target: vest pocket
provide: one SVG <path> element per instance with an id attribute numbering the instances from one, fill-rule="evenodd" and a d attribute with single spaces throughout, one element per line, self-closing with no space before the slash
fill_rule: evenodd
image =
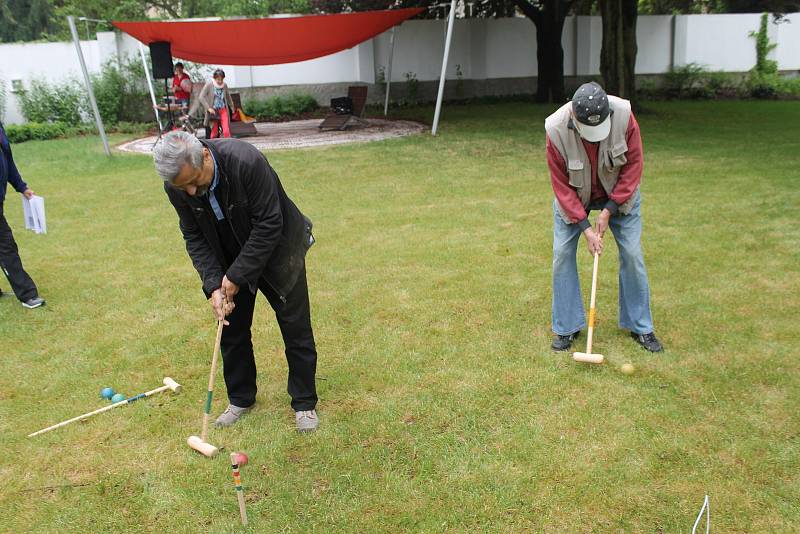
<path id="1" fill-rule="evenodd" d="M 584 184 L 583 174 L 584 176 L 584 165 L 583 161 L 579 160 L 574 160 L 570 159 L 568 163 L 569 185 L 576 188 L 581 188 Z"/>
<path id="2" fill-rule="evenodd" d="M 612 163 L 613 168 L 617 168 L 622 166 L 627 163 L 627 159 L 625 155 L 627 151 L 628 147 L 626 142 L 622 141 L 610 149 L 610 152 Z"/>

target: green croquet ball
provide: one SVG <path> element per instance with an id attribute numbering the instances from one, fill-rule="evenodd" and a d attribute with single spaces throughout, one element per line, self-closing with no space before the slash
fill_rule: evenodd
<path id="1" fill-rule="evenodd" d="M 621 366 L 621 370 L 623 374 L 627 375 L 631 375 L 635 372 L 635 368 L 631 363 L 626 363 Z"/>
<path id="2" fill-rule="evenodd" d="M 101 390 L 100 394 L 103 399 L 110 400 L 114 395 L 114 390 L 110 387 L 106 387 Z"/>
<path id="3" fill-rule="evenodd" d="M 126 400 L 126 398 L 123 394 L 119 393 L 115 393 L 111 398 L 112 403 L 117 403 Z"/>

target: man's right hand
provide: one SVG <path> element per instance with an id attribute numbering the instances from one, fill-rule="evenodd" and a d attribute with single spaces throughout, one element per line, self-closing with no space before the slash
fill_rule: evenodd
<path id="1" fill-rule="evenodd" d="M 212 294 L 209 300 L 216 320 L 223 320 L 223 324 L 227 326 L 230 323 L 224 318 L 232 312 L 235 306 L 234 301 L 227 301 L 223 296 L 221 289 L 217 289 Z"/>
<path id="2" fill-rule="evenodd" d="M 591 227 L 589 227 L 583 232 L 587 240 L 587 246 L 589 251 L 592 256 L 601 254 L 603 246 L 602 239 L 598 233 Z"/>

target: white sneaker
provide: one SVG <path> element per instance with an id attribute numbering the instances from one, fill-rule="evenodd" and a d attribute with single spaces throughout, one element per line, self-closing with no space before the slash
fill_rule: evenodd
<path id="1" fill-rule="evenodd" d="M 298 432 L 313 432 L 318 428 L 319 420 L 315 410 L 311 410 L 307 411 L 296 411 L 296 426 Z"/>

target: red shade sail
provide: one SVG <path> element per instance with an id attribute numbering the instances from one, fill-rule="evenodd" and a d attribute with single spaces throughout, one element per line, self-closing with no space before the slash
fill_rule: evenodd
<path id="1" fill-rule="evenodd" d="M 204 21 L 114 22 L 115 26 L 145 44 L 162 41 L 170 42 L 173 56 L 183 59 L 208 64 L 245 65 L 267 65 L 297 62 L 321 57 L 350 48 L 375 36 L 421 12 L 425 8 L 409 8 L 396 10 L 372 11 L 343 14 L 236 20 Z"/>

